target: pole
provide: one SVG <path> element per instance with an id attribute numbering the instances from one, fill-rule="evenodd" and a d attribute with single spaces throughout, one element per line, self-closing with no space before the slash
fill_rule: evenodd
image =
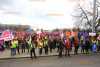
<path id="1" fill-rule="evenodd" d="M 95 32 L 95 28 L 96 18 L 96 0 L 93 0 L 93 17 L 92 28 L 92 32 Z"/>

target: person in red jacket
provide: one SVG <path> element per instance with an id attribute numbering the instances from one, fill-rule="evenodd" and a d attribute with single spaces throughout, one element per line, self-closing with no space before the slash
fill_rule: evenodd
<path id="1" fill-rule="evenodd" d="M 74 40 L 74 46 L 75 50 L 74 48 L 74 54 L 77 55 L 78 54 L 79 42 L 77 37 L 75 37 Z"/>
<path id="2" fill-rule="evenodd" d="M 66 40 L 65 50 L 66 48 L 65 56 L 68 55 L 66 56 L 70 56 L 70 50 L 71 46 L 70 39 L 68 37 Z"/>

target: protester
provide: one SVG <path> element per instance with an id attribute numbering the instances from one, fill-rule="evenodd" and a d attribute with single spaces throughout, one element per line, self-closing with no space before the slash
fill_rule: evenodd
<path id="1" fill-rule="evenodd" d="M 78 54 L 79 42 L 78 38 L 76 37 L 75 36 L 74 43 L 74 54 L 77 55 Z"/>
<path id="2" fill-rule="evenodd" d="M 28 40 L 30 39 L 26 39 L 26 45 L 27 51 L 29 54 L 29 47 Z"/>
<path id="3" fill-rule="evenodd" d="M 97 47 L 97 52 L 100 52 L 100 41 L 98 40 L 96 41 Z"/>
<path id="4" fill-rule="evenodd" d="M 19 52 L 20 47 L 18 39 L 15 40 L 16 45 L 17 53 L 20 54 L 20 50 Z"/>
<path id="5" fill-rule="evenodd" d="M 4 40 L 0 40 L 0 51 L 4 51 L 5 47 L 4 49 Z"/>
<path id="6" fill-rule="evenodd" d="M 36 58 L 35 48 L 34 44 L 35 46 L 34 39 L 32 42 L 33 37 L 34 38 L 33 36 L 31 40 L 31 36 L 28 42 L 30 50 L 30 58 L 34 59 L 33 58 L 33 55 L 31 54 L 34 54 L 34 58 Z"/>
<path id="7" fill-rule="evenodd" d="M 49 39 L 48 44 L 50 49 L 50 53 L 52 53 L 53 45 L 53 39 Z"/>
<path id="8" fill-rule="evenodd" d="M 25 46 L 26 48 L 25 40 L 23 38 L 21 41 L 21 45 L 22 53 L 25 53 Z"/>
<path id="9" fill-rule="evenodd" d="M 61 39 L 59 39 L 59 55 L 57 56 L 62 57 L 62 53 L 63 51 L 64 45 Z"/>
<path id="10" fill-rule="evenodd" d="M 87 39 L 85 44 L 86 44 L 85 48 L 86 54 L 89 54 L 90 43 L 89 39 Z"/>
<path id="11" fill-rule="evenodd" d="M 42 54 L 43 44 L 43 43 L 42 39 L 38 39 L 38 43 L 39 53 L 40 56 Z"/>
<path id="12" fill-rule="evenodd" d="M 97 49 L 96 40 L 94 38 L 92 41 L 92 52 L 95 53 L 96 53 Z"/>
<path id="13" fill-rule="evenodd" d="M 70 56 L 70 52 L 71 46 L 70 39 L 68 38 L 67 37 L 66 41 L 65 45 L 66 43 L 65 47 L 66 51 L 65 53 L 65 57 L 66 55 L 69 56 Z"/>
<path id="14" fill-rule="evenodd" d="M 86 43 L 85 45 L 85 40 L 84 36 L 81 36 L 80 41 L 81 49 L 81 53 L 83 53 L 84 55 L 85 51 L 85 47 Z"/>
<path id="15" fill-rule="evenodd" d="M 45 54 L 48 54 L 48 39 L 46 35 L 44 38 L 44 44 Z"/>
<path id="16" fill-rule="evenodd" d="M 71 35 L 70 38 L 70 45 L 71 43 L 70 51 L 72 51 L 72 48 L 74 44 L 74 36 Z"/>
<path id="17" fill-rule="evenodd" d="M 17 55 L 16 54 L 16 48 L 17 46 L 15 40 L 12 40 L 11 43 L 11 56 Z"/>

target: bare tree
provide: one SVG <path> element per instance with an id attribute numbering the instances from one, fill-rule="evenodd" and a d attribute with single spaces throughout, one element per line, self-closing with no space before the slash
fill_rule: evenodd
<path id="1" fill-rule="evenodd" d="M 79 10 L 78 13 L 78 15 L 76 11 L 76 15 L 73 15 L 74 19 L 75 17 L 76 19 L 75 25 L 80 28 L 80 27 L 84 26 L 83 27 L 85 26 L 85 28 L 92 29 L 92 21 L 93 11 L 92 13 L 93 8 L 91 4 L 90 7 L 91 5 L 91 9 L 85 9 L 82 5 L 81 7 L 80 3 L 78 3 L 77 10 Z M 100 20 L 99 16 L 100 12 L 100 2 L 98 0 L 96 3 L 96 17 L 95 30 L 100 26 Z"/>

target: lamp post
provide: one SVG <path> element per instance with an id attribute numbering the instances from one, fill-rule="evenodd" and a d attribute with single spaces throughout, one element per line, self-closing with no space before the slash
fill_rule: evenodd
<path id="1" fill-rule="evenodd" d="M 93 0 L 93 17 L 92 28 L 92 32 L 95 32 L 95 28 L 96 16 L 96 0 Z"/>

